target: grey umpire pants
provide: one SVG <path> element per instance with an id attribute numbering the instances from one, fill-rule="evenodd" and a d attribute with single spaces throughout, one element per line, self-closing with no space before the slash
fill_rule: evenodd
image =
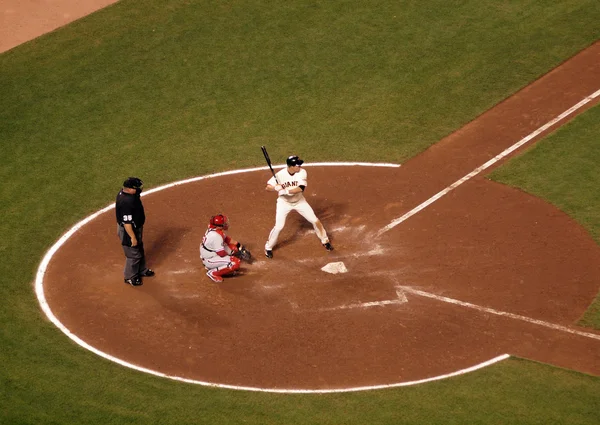
<path id="1" fill-rule="evenodd" d="M 138 243 L 137 247 L 131 247 L 123 245 L 122 246 L 126 259 L 124 270 L 124 279 L 132 279 L 141 275 L 141 273 L 147 271 L 143 241 L 143 225 L 142 227 L 134 229 Z M 126 232 L 123 226 L 117 225 L 117 233 L 121 241 L 123 242 Z"/>

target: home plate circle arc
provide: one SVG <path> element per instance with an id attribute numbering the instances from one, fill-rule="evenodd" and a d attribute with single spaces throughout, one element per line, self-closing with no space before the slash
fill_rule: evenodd
<path id="1" fill-rule="evenodd" d="M 331 262 L 333 263 L 329 263 L 320 269 L 323 271 L 332 274 L 347 273 L 348 271 L 344 263 L 345 262 Z"/>
<path id="2" fill-rule="evenodd" d="M 490 301 L 489 282 L 502 289 L 530 271 L 547 286 L 557 279 L 539 277 L 542 270 L 555 272 L 552 265 L 568 263 L 568 269 L 600 274 L 600 255 L 595 257 L 588 234 L 575 255 L 558 259 L 541 247 L 535 233 L 507 230 L 502 224 L 518 230 L 529 223 L 512 209 L 522 206 L 523 193 L 482 181 L 484 192 L 475 180 L 438 204 L 413 215 L 409 223 L 377 237 L 375 233 L 427 197 L 394 187 L 406 183 L 402 167 L 358 167 L 339 164 L 330 167 L 309 164 L 311 203 L 331 234 L 337 251 L 325 252 L 310 233 L 311 228 L 301 217 L 291 216 L 272 260 L 257 261 L 237 276 L 217 285 L 208 279 L 198 257 L 198 245 L 206 228 L 205 218 L 221 210 L 231 219 L 231 235 L 258 253 L 272 224 L 275 199 L 264 190 L 267 168 L 228 172 L 179 182 L 144 192 L 144 203 L 153 223 L 147 228 L 147 254 L 158 274 L 139 289 L 122 285 L 122 253 L 115 242 L 113 205 L 77 224 L 53 246 L 37 271 L 36 292 L 44 312 L 65 334 L 86 349 L 119 364 L 148 373 L 198 384 L 265 391 L 320 392 L 381 388 L 422 382 L 484 365 L 512 347 L 510 338 L 521 323 L 498 313 L 490 320 L 477 320 L 493 311 L 467 307 L 506 307 L 539 318 L 524 300 L 533 299 L 537 309 L 539 288 L 530 285 L 519 288 L 517 300 L 510 298 L 515 291 L 499 290 Z M 547 203 L 528 198 L 531 220 L 555 219 L 546 226 L 558 240 L 573 239 L 578 229 L 562 215 L 549 215 Z M 457 235 L 483 234 L 507 254 L 493 259 L 494 268 L 481 269 L 471 267 L 486 251 L 468 244 L 456 244 Z M 561 302 L 592 291 L 571 273 L 551 288 Z M 224 182 L 252 195 L 252 203 L 219 201 Z M 520 236 L 528 268 L 511 268 L 515 236 Z M 463 220 L 466 205 L 486 219 L 491 211 L 505 219 L 491 227 L 486 220 Z M 553 329 L 523 323 L 531 337 L 542 342 Z M 347 273 L 329 273 L 320 268 L 342 260 Z M 381 205 L 382 194 L 395 195 Z M 196 217 L 182 224 L 180 216 Z M 443 302 L 453 298 L 466 303 Z M 354 196 L 343 196 L 350 187 Z M 470 200 L 472 186 L 477 200 Z M 500 210 L 496 199 L 504 199 Z"/>

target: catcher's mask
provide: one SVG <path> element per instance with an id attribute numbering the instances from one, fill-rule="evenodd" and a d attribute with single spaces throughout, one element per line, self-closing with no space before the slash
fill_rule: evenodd
<path id="1" fill-rule="evenodd" d="M 220 227 L 224 229 L 225 230 L 227 230 L 229 226 L 229 221 L 227 217 L 225 215 L 221 214 L 217 214 L 217 215 L 211 217 L 210 222 L 211 227 Z"/>
<path id="2" fill-rule="evenodd" d="M 289 156 L 286 161 L 288 167 L 296 166 L 300 166 L 305 162 L 296 155 L 291 155 L 293 156 Z"/>

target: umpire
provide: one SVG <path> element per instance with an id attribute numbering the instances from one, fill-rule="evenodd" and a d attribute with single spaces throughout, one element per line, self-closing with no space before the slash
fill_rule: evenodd
<path id="1" fill-rule="evenodd" d="M 124 271 L 124 282 L 133 286 L 138 286 L 142 285 L 141 277 L 150 277 L 155 275 L 154 271 L 147 268 L 143 243 L 143 228 L 145 221 L 145 214 L 143 205 L 140 197 L 143 185 L 143 181 L 136 177 L 130 177 L 124 181 L 122 190 L 117 194 L 115 208 L 116 212 L 117 228 L 117 233 L 120 239 L 126 257 L 126 261 Z"/>

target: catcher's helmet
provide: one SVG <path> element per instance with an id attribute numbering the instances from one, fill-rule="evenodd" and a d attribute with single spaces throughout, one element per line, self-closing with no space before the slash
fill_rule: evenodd
<path id="1" fill-rule="evenodd" d="M 293 155 L 288 157 L 286 162 L 288 167 L 294 166 L 298 166 L 302 165 L 304 161 L 300 159 L 297 155 Z"/>
<path id="2" fill-rule="evenodd" d="M 129 177 L 123 182 L 123 187 L 128 188 L 137 189 L 141 189 L 143 185 L 143 181 L 140 179 L 136 177 Z"/>
<path id="3" fill-rule="evenodd" d="M 221 227 L 226 230 L 228 229 L 229 225 L 229 221 L 227 217 L 225 215 L 221 214 L 217 214 L 217 215 L 211 217 L 210 222 L 211 227 Z"/>

